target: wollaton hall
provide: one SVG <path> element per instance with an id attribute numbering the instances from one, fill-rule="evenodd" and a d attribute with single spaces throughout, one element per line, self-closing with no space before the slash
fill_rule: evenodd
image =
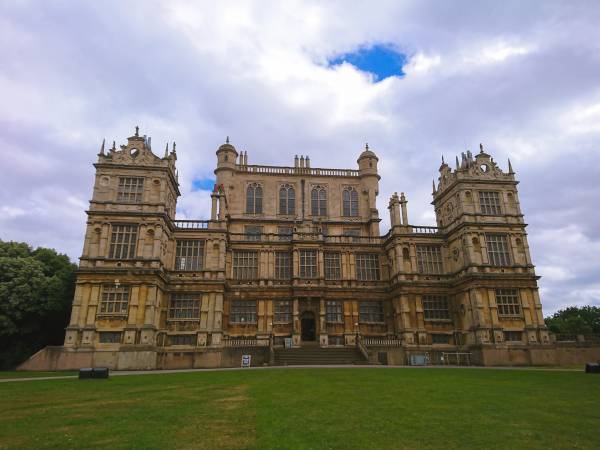
<path id="1" fill-rule="evenodd" d="M 154 154 L 148 140 L 136 131 L 123 146 L 102 149 L 95 164 L 96 172 L 71 317 L 63 347 L 50 348 L 36 358 L 49 368 L 101 366 L 123 369 L 239 366 L 242 354 L 252 354 L 252 365 L 316 362 L 377 363 L 389 364 L 452 363 L 497 364 L 532 363 L 532 351 L 551 351 L 555 346 L 545 326 L 515 178 L 510 162 L 503 169 L 482 149 L 478 154 L 464 153 L 454 169 L 442 162 L 432 195 L 438 227 L 410 225 L 405 195 L 393 194 L 389 201 L 391 229 L 382 235 L 376 201 L 379 189 L 378 156 L 367 147 L 357 159 L 358 169 L 311 168 L 309 157 L 295 157 L 289 166 L 250 165 L 248 155 L 227 142 L 218 148 L 210 220 L 177 220 L 175 214 L 179 191 L 175 145 L 161 157 Z"/>

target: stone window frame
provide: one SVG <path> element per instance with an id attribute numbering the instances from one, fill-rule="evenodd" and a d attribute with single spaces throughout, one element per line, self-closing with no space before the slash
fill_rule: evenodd
<path id="1" fill-rule="evenodd" d="M 121 344 L 123 337 L 123 331 L 98 331 L 98 342 L 101 344 Z"/>
<path id="2" fill-rule="evenodd" d="M 503 337 L 505 342 L 512 343 L 522 343 L 523 341 L 523 331 L 517 330 L 504 330 L 503 333 Z"/>
<path id="3" fill-rule="evenodd" d="M 232 261 L 232 278 L 238 280 L 253 280 L 258 279 L 259 257 L 259 252 L 256 250 L 233 250 Z"/>
<path id="4" fill-rule="evenodd" d="M 117 191 L 117 202 L 138 204 L 143 202 L 144 183 L 145 177 L 119 177 Z"/>
<path id="5" fill-rule="evenodd" d="M 501 193 L 498 191 L 478 191 L 479 202 L 480 210 L 481 214 L 486 215 L 502 215 L 501 198 Z"/>
<path id="6" fill-rule="evenodd" d="M 359 304 L 359 323 L 364 324 L 385 324 L 384 308 L 383 301 L 360 301 Z"/>
<path id="7" fill-rule="evenodd" d="M 442 246 L 438 244 L 417 244 L 416 249 L 417 271 L 422 274 L 443 274 L 443 269 Z"/>
<path id="8" fill-rule="evenodd" d="M 246 241 L 256 242 L 260 242 L 262 240 L 263 228 L 262 226 L 252 225 L 245 225 L 244 228 L 244 237 Z"/>
<path id="9" fill-rule="evenodd" d="M 339 280 L 342 278 L 341 261 L 341 252 L 331 251 L 325 251 L 324 254 L 324 274 L 326 280 Z"/>
<path id="10" fill-rule="evenodd" d="M 257 324 L 257 300 L 239 300 L 233 299 L 230 303 L 229 323 L 234 324 Z"/>
<path id="11" fill-rule="evenodd" d="M 339 300 L 327 300 L 325 303 L 325 315 L 326 323 L 333 324 L 343 324 L 344 320 L 343 301 Z"/>
<path id="12" fill-rule="evenodd" d="M 252 182 L 247 184 L 246 189 L 246 214 L 263 214 L 263 188 L 262 183 L 256 182 Z"/>
<path id="13" fill-rule="evenodd" d="M 355 256 L 356 278 L 360 281 L 380 281 L 381 275 L 379 257 L 378 253 L 356 253 Z"/>
<path id="14" fill-rule="evenodd" d="M 206 241 L 203 239 L 176 239 L 175 264 L 175 270 L 182 271 L 194 271 L 203 270 L 204 268 Z"/>
<path id="15" fill-rule="evenodd" d="M 169 346 L 196 346 L 197 342 L 197 334 L 168 334 L 167 337 L 167 341 Z"/>
<path id="16" fill-rule="evenodd" d="M 509 235 L 506 233 L 485 233 L 486 248 L 488 257 L 488 262 L 491 266 L 500 267 L 506 267 L 511 265 L 512 258 L 511 257 Z"/>
<path id="17" fill-rule="evenodd" d="M 311 216 L 316 217 L 326 217 L 328 212 L 328 199 L 327 186 L 322 184 L 316 184 L 311 186 L 311 193 L 310 197 L 311 203 Z"/>
<path id="18" fill-rule="evenodd" d="M 342 190 L 342 216 L 347 217 L 359 217 L 359 194 L 356 186 L 344 186 Z"/>
<path id="19" fill-rule="evenodd" d="M 429 336 L 431 336 L 431 344 L 443 344 L 447 345 L 450 344 L 450 337 L 452 337 L 448 334 L 442 333 L 433 333 Z"/>
<path id="20" fill-rule="evenodd" d="M 131 287 L 128 285 L 112 285 L 106 284 L 101 287 L 97 316 L 120 316 L 124 318 L 128 316 L 129 303 L 131 295 Z"/>
<path id="21" fill-rule="evenodd" d="M 139 226 L 138 224 L 128 223 L 111 223 L 111 231 L 108 258 L 110 259 L 125 260 L 134 259 L 136 255 Z"/>
<path id="22" fill-rule="evenodd" d="M 275 300 L 273 308 L 274 310 L 274 316 L 273 323 L 278 324 L 287 324 L 292 323 L 293 311 L 293 302 L 290 300 Z"/>
<path id="23" fill-rule="evenodd" d="M 302 278 L 317 278 L 319 274 L 318 267 L 318 251 L 315 249 L 299 249 L 299 276 Z"/>
<path id="24" fill-rule="evenodd" d="M 422 296 L 422 301 L 423 319 L 427 322 L 433 322 L 438 321 L 449 322 L 452 320 L 450 312 L 450 300 L 447 295 L 433 294 L 426 294 Z"/>
<path id="25" fill-rule="evenodd" d="M 495 294 L 498 316 L 500 318 L 522 318 L 522 307 L 518 288 L 495 288 Z"/>
<path id="26" fill-rule="evenodd" d="M 275 278 L 278 280 L 291 280 L 292 276 L 292 253 L 289 251 L 275 251 Z"/>
<path id="27" fill-rule="evenodd" d="M 278 226 L 277 228 L 278 240 L 280 241 L 284 241 L 288 242 L 292 240 L 293 236 L 293 227 L 291 226 Z"/>
<path id="28" fill-rule="evenodd" d="M 171 293 L 169 297 L 169 304 L 167 318 L 168 321 L 199 321 L 202 302 L 202 294 L 189 293 Z"/>
<path id="29" fill-rule="evenodd" d="M 288 216 L 296 214 L 296 210 L 295 206 L 296 202 L 295 191 L 295 185 L 288 183 L 282 183 L 279 188 L 279 195 L 278 214 Z"/>

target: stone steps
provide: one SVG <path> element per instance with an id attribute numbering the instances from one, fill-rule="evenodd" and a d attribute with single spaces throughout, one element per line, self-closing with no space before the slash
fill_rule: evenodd
<path id="1" fill-rule="evenodd" d="M 342 365 L 367 364 L 368 362 L 356 348 L 329 348 L 307 347 L 305 348 L 281 349 L 275 349 L 275 365 Z"/>

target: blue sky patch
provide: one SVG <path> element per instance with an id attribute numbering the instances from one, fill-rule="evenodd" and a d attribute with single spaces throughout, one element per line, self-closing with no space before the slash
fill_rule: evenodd
<path id="1" fill-rule="evenodd" d="M 192 191 L 198 191 L 202 190 L 205 191 L 212 191 L 214 187 L 216 180 L 211 178 L 201 178 L 199 179 L 194 179 L 192 182 Z"/>
<path id="2" fill-rule="evenodd" d="M 375 76 L 376 82 L 392 76 L 404 77 L 403 67 L 407 62 L 408 59 L 405 54 L 397 51 L 389 45 L 378 44 L 368 47 L 360 47 L 357 51 L 341 55 L 329 61 L 330 66 L 340 65 L 344 62 L 351 64 L 362 71 L 371 73 Z"/>

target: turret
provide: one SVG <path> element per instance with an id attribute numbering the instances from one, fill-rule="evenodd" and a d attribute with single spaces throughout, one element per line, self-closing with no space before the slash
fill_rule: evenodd
<path id="1" fill-rule="evenodd" d="M 225 143 L 218 148 L 216 152 L 217 158 L 217 167 L 214 173 L 217 173 L 221 169 L 235 169 L 238 153 L 234 146 L 229 142 L 229 136 L 227 136 Z"/>

